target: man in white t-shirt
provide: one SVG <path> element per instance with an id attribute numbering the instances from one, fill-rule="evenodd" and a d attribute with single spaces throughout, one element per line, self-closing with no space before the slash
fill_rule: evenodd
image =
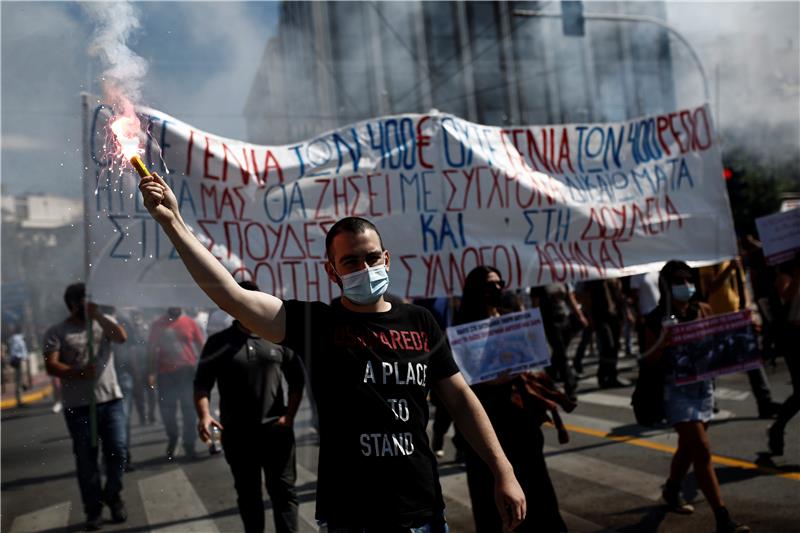
<path id="1" fill-rule="evenodd" d="M 640 349 L 644 344 L 644 317 L 656 308 L 658 304 L 659 294 L 659 271 L 654 271 L 632 276 L 630 280 L 630 285 L 631 293 L 636 303 L 638 313 L 636 320 L 637 338 Z"/>

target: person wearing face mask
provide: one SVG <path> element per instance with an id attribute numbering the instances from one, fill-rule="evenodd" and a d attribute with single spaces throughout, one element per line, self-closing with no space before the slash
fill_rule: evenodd
<path id="1" fill-rule="evenodd" d="M 255 335 L 304 355 L 318 409 L 320 442 L 317 487 L 317 519 L 326 533 L 404 532 L 421 531 L 439 533 L 448 531 L 435 456 L 429 445 L 426 429 L 429 417 L 427 397 L 431 389 L 438 393 L 460 430 L 494 475 L 495 500 L 505 526 L 513 530 L 524 518 L 526 510 L 525 496 L 480 404 L 458 370 L 445 337 L 428 310 L 408 304 L 393 305 L 383 298 L 389 285 L 390 257 L 374 224 L 360 217 L 346 217 L 330 227 L 325 238 L 326 272 L 331 283 L 341 288 L 343 298 L 336 304 L 288 300 L 240 287 L 214 255 L 195 237 L 181 217 L 177 199 L 167 183 L 155 173 L 139 182 L 144 204 L 175 247 L 191 276 L 213 301 Z"/>
<path id="2" fill-rule="evenodd" d="M 526 408 L 515 404 L 515 399 L 519 399 L 525 388 L 521 376 L 507 376 L 487 382 L 475 384 L 471 387 L 486 411 L 501 444 L 511 463 L 529 502 L 529 517 L 514 530 L 520 532 L 560 533 L 568 530 L 559 512 L 557 497 L 549 476 L 543 453 L 544 438 L 540 425 L 548 419 L 542 408 L 532 408 L 530 400 Z M 454 326 L 504 315 L 513 311 L 502 306 L 502 294 L 505 282 L 496 268 L 482 265 L 475 268 L 466 276 L 460 305 L 454 317 Z M 493 533 L 502 531 L 502 523 L 493 503 L 491 487 L 491 473 L 477 455 L 467 446 L 466 461 L 467 478 L 476 533 Z M 535 373 L 528 378 L 536 380 Z"/>
<path id="3" fill-rule="evenodd" d="M 673 426 L 678 434 L 678 447 L 673 456 L 669 475 L 662 494 L 669 510 L 681 514 L 692 514 L 695 508 L 683 499 L 681 492 L 682 483 L 690 467 L 693 467 L 697 484 L 705 496 L 715 515 L 718 533 L 746 533 L 751 529 L 733 521 L 723 501 L 718 480 L 712 464 L 709 437 L 707 432 L 709 423 L 713 416 L 713 384 L 710 379 L 680 386 L 671 381 L 669 369 L 670 361 L 663 360 L 663 353 L 670 336 L 668 324 L 686 322 L 710 316 L 712 312 L 708 304 L 698 301 L 696 294 L 697 273 L 684 262 L 671 260 L 661 269 L 659 282 L 660 296 L 658 306 L 646 316 L 644 356 L 648 364 L 660 364 L 665 373 L 664 410 L 669 424 Z"/>
<path id="4" fill-rule="evenodd" d="M 170 307 L 166 314 L 156 320 L 151 327 L 148 340 L 149 366 L 148 382 L 150 386 L 157 385 L 159 406 L 168 439 L 166 457 L 168 461 L 174 460 L 178 437 L 177 409 L 180 405 L 182 423 L 182 443 L 186 458 L 195 458 L 195 433 L 196 417 L 193 398 L 193 383 L 195 368 L 204 343 L 202 332 L 196 322 L 190 317 L 182 313 L 182 309 L 178 307 Z"/>

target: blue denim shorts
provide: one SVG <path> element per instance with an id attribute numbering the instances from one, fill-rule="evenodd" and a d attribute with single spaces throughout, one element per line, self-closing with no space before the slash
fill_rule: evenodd
<path id="1" fill-rule="evenodd" d="M 674 425 L 680 422 L 696 421 L 707 422 L 713 418 L 713 383 L 710 379 L 685 385 L 677 385 L 670 383 L 665 384 L 664 401 L 664 406 L 668 424 Z"/>

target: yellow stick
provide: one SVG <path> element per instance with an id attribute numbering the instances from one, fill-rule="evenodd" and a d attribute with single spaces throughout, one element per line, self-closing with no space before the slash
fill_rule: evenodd
<path id="1" fill-rule="evenodd" d="M 134 156 L 130 158 L 130 162 L 137 172 L 142 178 L 150 176 L 151 174 L 138 155 L 134 155 Z"/>

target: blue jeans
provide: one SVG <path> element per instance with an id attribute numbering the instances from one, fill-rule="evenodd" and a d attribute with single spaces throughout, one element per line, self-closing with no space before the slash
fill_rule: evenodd
<path id="1" fill-rule="evenodd" d="M 97 405 L 97 436 L 102 445 L 106 471 L 106 481 L 105 488 L 101 490 L 101 475 L 98 463 L 98 447 L 92 447 L 90 428 L 90 407 L 86 406 L 65 409 L 64 414 L 67 426 L 72 439 L 78 479 L 84 510 L 87 516 L 96 516 L 102 511 L 102 501 L 115 501 L 119 499 L 123 486 L 122 480 L 125 455 L 125 430 L 122 400 L 113 400 Z"/>
<path id="2" fill-rule="evenodd" d="M 125 459 L 126 463 L 130 463 L 130 431 L 134 389 L 134 378 L 128 372 L 120 372 L 117 374 L 119 383 L 123 396 L 122 402 L 125 427 Z"/>

